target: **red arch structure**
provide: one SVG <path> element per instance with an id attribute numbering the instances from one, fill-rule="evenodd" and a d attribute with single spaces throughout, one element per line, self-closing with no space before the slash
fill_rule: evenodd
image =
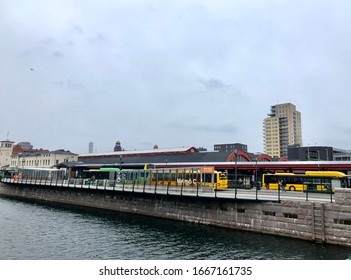
<path id="1" fill-rule="evenodd" d="M 268 155 L 266 154 L 260 154 L 257 158 L 258 163 L 260 161 L 265 161 L 270 162 L 274 160 Z"/>
<path id="2" fill-rule="evenodd" d="M 236 154 L 233 152 L 227 157 L 226 162 L 231 162 L 235 161 L 235 157 L 237 156 L 238 158 L 237 162 L 252 162 L 254 161 L 249 154 L 241 150 L 239 150 Z M 257 161 L 259 162 L 262 161 L 271 162 L 273 161 L 272 157 L 266 154 L 261 154 L 257 157 Z M 281 161 L 287 161 L 287 159 L 286 158 L 282 158 L 278 160 Z M 240 158 L 241 160 L 238 159 Z"/>
<path id="3" fill-rule="evenodd" d="M 245 161 L 247 162 L 251 162 L 252 160 L 252 158 L 245 152 L 241 150 L 237 150 L 239 151 L 236 153 L 233 152 L 231 153 L 230 154 L 226 160 L 226 162 L 232 162 L 235 157 L 240 157 L 246 160 L 241 160 L 241 162 Z"/>

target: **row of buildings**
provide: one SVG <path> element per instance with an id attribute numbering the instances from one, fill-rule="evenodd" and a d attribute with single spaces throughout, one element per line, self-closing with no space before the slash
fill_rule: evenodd
<path id="1" fill-rule="evenodd" d="M 15 144 L 15 142 L 9 140 L 0 141 L 0 169 L 7 169 L 26 168 L 30 167 L 51 168 L 61 163 L 68 162 L 74 162 L 78 161 L 78 154 L 72 153 L 72 152 L 61 149 L 50 151 L 46 149 L 34 149 L 32 145 L 28 142 L 22 142 Z"/>
<path id="2" fill-rule="evenodd" d="M 214 151 L 201 151 L 194 147 L 177 148 L 169 149 L 159 149 L 155 147 L 149 150 L 127 151 L 123 150 L 101 153 L 76 154 L 62 149 L 51 151 L 43 149 L 21 148 L 21 143 L 15 145 L 12 141 L 7 140 L 5 141 L 0 141 L 0 169 L 6 169 L 29 168 L 37 167 L 44 168 L 51 168 L 55 166 L 72 166 L 76 165 L 87 166 L 118 166 L 130 168 L 137 165 L 140 166 L 151 163 L 162 163 L 166 164 L 185 162 L 239 162 L 282 161 L 350 161 L 351 154 L 346 151 L 325 146 L 311 146 L 307 147 L 291 146 L 288 147 L 288 157 L 274 158 L 264 153 L 251 153 L 247 151 L 247 146 L 241 143 L 225 144 L 217 144 Z"/>
<path id="3" fill-rule="evenodd" d="M 112 153 L 107 153 L 101 154 L 93 153 L 93 142 L 89 143 L 89 155 L 79 155 L 63 149 L 52 151 L 44 149 L 34 149 L 32 145 L 28 142 L 21 142 L 16 144 L 11 140 L 0 141 L 0 169 L 9 169 L 33 167 L 49 168 L 63 163 L 74 162 L 87 164 L 97 162 L 97 159 L 102 164 L 106 163 L 121 164 L 123 157 L 124 163 L 143 162 L 154 162 L 199 161 L 197 162 L 205 161 L 209 162 L 214 161 L 285 161 L 351 161 L 351 155 L 350 151 L 335 148 L 327 146 L 311 146 L 303 147 L 302 142 L 301 113 L 296 110 L 296 106 L 290 103 L 271 105 L 271 111 L 264 120 L 263 125 L 263 132 L 264 152 L 260 154 L 249 153 L 247 145 L 241 143 L 215 144 L 213 152 L 209 152 L 203 148 L 188 147 L 185 154 L 184 148 L 174 149 L 159 149 L 156 144 L 152 150 L 136 151 L 126 151 L 122 148 L 120 140 L 116 142 Z M 186 154 L 186 157 L 180 156 Z"/>

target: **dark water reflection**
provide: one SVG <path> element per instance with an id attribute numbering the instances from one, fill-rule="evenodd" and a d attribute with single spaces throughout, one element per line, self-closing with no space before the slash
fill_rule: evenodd
<path id="1" fill-rule="evenodd" d="M 222 260 L 226 259 L 239 260 L 280 260 L 284 259 L 305 260 L 322 260 L 347 259 L 351 254 L 351 248 L 337 246 L 316 244 L 305 241 L 248 232 L 230 230 L 219 228 L 121 213 L 67 206 L 38 204 L 8 199 L 0 198 L 0 234 L 2 238 L 0 242 L 0 259 L 33 259 L 37 260 L 50 259 L 65 259 L 69 260 L 84 259 L 98 260 L 103 259 L 122 259 L 131 260 L 140 259 L 144 260 L 159 259 L 171 260 L 176 259 L 211 259 Z"/>

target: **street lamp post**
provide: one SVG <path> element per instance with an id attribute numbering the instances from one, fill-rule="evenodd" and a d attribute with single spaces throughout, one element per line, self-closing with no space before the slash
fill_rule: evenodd
<path id="1" fill-rule="evenodd" d="M 257 165 L 257 157 L 255 160 L 255 188 L 256 196 L 256 200 L 258 200 L 258 194 L 259 186 L 257 180 L 257 174 L 258 170 Z"/>
<path id="2" fill-rule="evenodd" d="M 256 157 L 255 164 L 255 181 L 256 189 L 258 185 L 257 182 L 257 159 Z"/>
<path id="3" fill-rule="evenodd" d="M 237 196 L 237 157 L 238 149 L 234 149 L 235 161 L 235 199 Z"/>

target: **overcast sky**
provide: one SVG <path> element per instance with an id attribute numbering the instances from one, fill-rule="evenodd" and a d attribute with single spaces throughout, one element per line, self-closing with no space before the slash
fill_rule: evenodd
<path id="1" fill-rule="evenodd" d="M 347 0 L 291 0 L 237 0 L 233 1 L 215 0 L 211 1 L 181 0 L 108 0 L 101 1 L 73 0 L 0 0 L 0 101 L 0 140 L 9 139 L 16 142 L 29 141 L 36 148 L 58 149 L 63 148 L 76 153 L 87 153 L 89 141 L 94 141 L 94 152 L 111 152 L 117 139 L 125 150 L 151 149 L 156 143 L 161 148 L 202 146 L 212 151 L 215 143 L 247 143 L 249 152 L 263 152 L 263 120 L 270 111 L 272 105 L 289 102 L 295 104 L 302 115 L 303 145 L 325 145 L 351 150 L 351 2 Z"/>

